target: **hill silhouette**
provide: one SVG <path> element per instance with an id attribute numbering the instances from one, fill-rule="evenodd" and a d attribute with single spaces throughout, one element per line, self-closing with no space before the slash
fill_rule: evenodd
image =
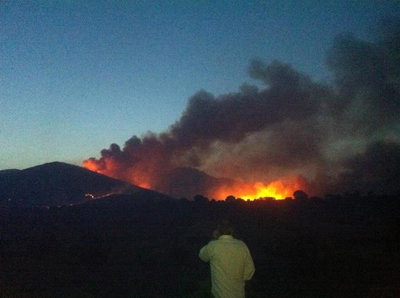
<path id="1" fill-rule="evenodd" d="M 187 167 L 180 167 L 169 171 L 160 176 L 154 188 L 161 192 L 177 198 L 185 197 L 190 199 L 199 194 L 207 196 L 209 195 L 210 190 L 216 189 L 222 186 L 226 187 L 235 183 L 234 179 L 224 178 L 216 178 L 196 169 Z"/>
<path id="2" fill-rule="evenodd" d="M 112 193 L 133 193 L 143 189 L 137 186 L 101 175 L 78 166 L 59 162 L 53 162 L 21 170 L 4 170 L 0 172 L 0 204 L 10 204 L 16 207 L 28 207 L 51 206 L 80 203 L 85 201 L 92 197 L 103 196 Z"/>

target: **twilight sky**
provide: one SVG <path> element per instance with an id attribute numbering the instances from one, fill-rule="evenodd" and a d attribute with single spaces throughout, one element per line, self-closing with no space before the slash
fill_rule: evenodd
<path id="1" fill-rule="evenodd" d="M 112 143 L 122 144 L 133 135 L 140 136 L 149 131 L 158 133 L 166 130 L 180 118 L 189 98 L 198 91 L 203 89 L 215 95 L 236 92 L 244 82 L 259 84 L 248 76 L 249 63 L 254 58 L 259 58 L 267 64 L 275 59 L 290 64 L 298 71 L 306 73 L 314 80 L 330 82 L 331 78 L 325 63 L 327 50 L 331 47 L 335 36 L 343 32 L 353 32 L 358 39 L 369 40 L 373 34 L 377 21 L 400 10 L 400 1 L 137 1 L 4 1 L 0 2 L 0 169 L 27 167 L 53 161 L 62 161 L 77 164 L 91 156 L 98 156 L 100 150 Z"/>

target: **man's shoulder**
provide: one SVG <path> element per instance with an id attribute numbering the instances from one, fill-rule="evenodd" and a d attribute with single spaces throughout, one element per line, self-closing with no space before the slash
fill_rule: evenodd
<path id="1" fill-rule="evenodd" d="M 213 245 L 225 244 L 229 243 L 242 246 L 247 247 L 247 246 L 244 241 L 241 240 L 233 237 L 220 237 L 219 239 L 212 241 L 209 243 L 213 242 Z"/>
<path id="2" fill-rule="evenodd" d="M 235 243 L 237 243 L 237 244 L 242 246 L 247 247 L 247 246 L 244 241 L 243 241 L 239 239 L 234 239 Z"/>
<path id="3" fill-rule="evenodd" d="M 245 242 L 239 239 L 237 239 L 233 238 L 231 243 L 238 249 L 242 250 L 243 251 L 247 251 L 248 249 L 248 247 Z"/>
<path id="4" fill-rule="evenodd" d="M 218 240 L 211 240 L 204 246 L 203 247 L 203 248 L 215 246 L 215 245 Z"/>

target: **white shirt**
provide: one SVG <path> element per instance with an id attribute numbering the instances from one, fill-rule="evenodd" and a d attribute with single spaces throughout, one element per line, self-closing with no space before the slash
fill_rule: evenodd
<path id="1" fill-rule="evenodd" d="M 251 279 L 255 271 L 254 263 L 248 248 L 243 241 L 236 239 L 229 235 L 222 235 L 216 240 L 211 241 L 201 249 L 199 255 L 200 259 L 206 262 L 210 261 L 212 286 L 212 294 L 217 298 L 241 298 L 245 297 L 245 281 Z"/>

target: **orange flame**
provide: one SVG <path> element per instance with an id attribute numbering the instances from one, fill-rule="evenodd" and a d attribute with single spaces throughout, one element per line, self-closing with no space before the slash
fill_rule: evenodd
<path id="1" fill-rule="evenodd" d="M 293 176 L 291 177 L 285 177 L 268 183 L 264 182 L 258 182 L 250 183 L 242 181 L 236 181 L 227 185 L 223 185 L 210 190 L 204 194 L 210 198 L 214 198 L 218 200 L 223 200 L 230 195 L 247 200 L 254 200 L 262 198 L 274 198 L 278 200 L 293 196 L 293 193 L 297 190 L 302 190 L 307 192 L 309 188 L 307 180 L 300 176 Z M 84 167 L 92 171 L 111 177 L 129 182 L 141 187 L 149 189 L 153 189 L 153 184 L 152 182 L 155 175 L 155 172 L 144 166 L 139 166 L 120 173 L 118 165 L 111 159 L 104 159 L 104 166 L 92 160 L 87 160 L 82 163 Z"/>
<path id="2" fill-rule="evenodd" d="M 260 182 L 250 183 L 242 182 L 238 182 L 233 185 L 221 187 L 211 192 L 211 196 L 219 200 L 223 200 L 230 195 L 247 200 L 253 200 L 261 198 L 274 198 L 278 200 L 293 196 L 294 192 L 299 189 L 306 190 L 308 189 L 307 181 L 303 178 L 299 176 L 294 177 L 286 177 L 279 180 L 273 181 L 269 183 Z"/>
<path id="3" fill-rule="evenodd" d="M 91 160 L 84 160 L 82 164 L 84 168 L 85 168 L 91 171 L 96 172 L 101 174 L 101 171 L 98 170 L 98 165 L 97 167 L 96 163 Z"/>
<path id="4" fill-rule="evenodd" d="M 104 158 L 103 161 L 105 164 L 104 166 L 90 159 L 83 162 L 83 167 L 91 171 L 104 175 L 117 179 L 131 183 L 140 187 L 150 189 L 152 186 L 150 182 L 152 180 L 149 178 L 150 174 L 144 170 L 140 168 L 132 169 L 128 172 L 120 171 L 119 166 L 113 159 Z"/>

